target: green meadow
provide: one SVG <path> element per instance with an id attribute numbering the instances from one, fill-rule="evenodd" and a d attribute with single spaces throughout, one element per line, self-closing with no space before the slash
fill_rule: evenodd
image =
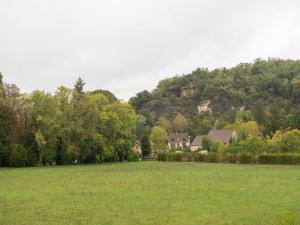
<path id="1" fill-rule="evenodd" d="M 0 169 L 0 225 L 35 225 L 102 224 L 112 225 L 167 224 L 173 225 L 206 224 L 300 224 L 300 166 L 278 166 L 189 163 L 143 162 L 135 163 L 121 163 L 94 165 L 29 168 L 22 168 L 18 169 L 10 168 Z"/>

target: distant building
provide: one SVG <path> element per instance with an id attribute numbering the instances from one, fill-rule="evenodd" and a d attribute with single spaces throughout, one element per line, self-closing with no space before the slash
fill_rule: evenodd
<path id="1" fill-rule="evenodd" d="M 169 149 L 176 148 L 182 148 L 180 149 L 188 148 L 190 145 L 190 138 L 187 133 L 170 133 L 168 137 L 168 147 Z"/>
<path id="2" fill-rule="evenodd" d="M 231 129 L 225 129 L 223 130 L 211 130 L 208 135 L 208 138 L 218 141 L 222 143 L 227 144 L 231 143 L 231 141 L 237 138 L 237 134 L 235 130 Z"/>
<path id="3" fill-rule="evenodd" d="M 133 151 L 137 154 L 142 155 L 141 142 L 138 140 L 136 140 L 134 144 Z"/>
<path id="4" fill-rule="evenodd" d="M 198 106 L 197 107 L 199 116 L 200 115 L 207 113 L 211 114 L 212 113 L 212 109 L 210 107 L 211 102 L 210 100 L 207 100 L 200 102 Z"/>
<path id="5" fill-rule="evenodd" d="M 199 151 L 197 150 L 202 149 L 202 145 L 203 137 L 205 136 L 196 136 L 190 146 L 190 150 L 193 151 Z"/>
<path id="6" fill-rule="evenodd" d="M 224 144 L 228 144 L 232 142 L 231 141 L 237 138 L 237 135 L 235 130 L 231 129 L 225 129 L 223 130 L 212 130 L 205 136 L 196 136 L 190 146 L 190 150 L 193 151 L 197 151 L 202 149 L 203 138 L 206 137 L 207 137 L 212 140 L 214 140 L 220 142 Z"/>
<path id="7" fill-rule="evenodd" d="M 181 88 L 181 96 L 184 97 L 189 97 L 193 95 L 194 94 L 196 90 L 196 86 L 194 84 L 190 83 L 190 84 L 186 86 Z"/>

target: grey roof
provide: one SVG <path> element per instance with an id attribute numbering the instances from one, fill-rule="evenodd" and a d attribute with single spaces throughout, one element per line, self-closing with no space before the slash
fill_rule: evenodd
<path id="1" fill-rule="evenodd" d="M 219 141 L 223 143 L 227 143 L 226 144 L 230 143 L 230 142 L 233 137 L 234 130 L 232 129 L 225 129 L 223 130 L 211 130 L 208 135 L 209 138 Z"/>
<path id="2" fill-rule="evenodd" d="M 171 133 L 170 135 L 169 133 L 168 139 L 168 143 L 174 144 L 177 143 L 187 143 L 189 141 L 189 137 L 187 133 Z"/>
<path id="3" fill-rule="evenodd" d="M 191 146 L 202 146 L 202 144 L 203 136 L 196 136 L 191 144 Z"/>

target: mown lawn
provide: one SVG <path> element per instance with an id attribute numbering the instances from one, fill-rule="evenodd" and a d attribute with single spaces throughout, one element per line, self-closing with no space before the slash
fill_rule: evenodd
<path id="1" fill-rule="evenodd" d="M 38 168 L 0 169 L 0 224 L 26 225 L 37 224 L 57 225 L 82 224 L 117 224 L 121 225 L 130 224 L 134 225 L 145 224 L 157 225 L 162 224 L 176 225 L 201 224 L 279 224 L 285 221 L 289 224 L 300 224 L 300 166 L 272 166 L 189 163 L 139 162 L 137 163 L 125 163 L 83 166 L 73 166 Z"/>

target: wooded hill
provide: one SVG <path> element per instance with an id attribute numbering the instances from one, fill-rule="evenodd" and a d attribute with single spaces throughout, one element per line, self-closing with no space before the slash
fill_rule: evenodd
<path id="1" fill-rule="evenodd" d="M 213 70 L 209 70 L 205 68 L 199 68 L 187 74 L 161 80 L 154 91 L 143 91 L 139 93 L 134 97 L 130 99 L 130 103 L 134 106 L 137 112 L 145 117 L 150 126 L 157 123 L 160 117 L 164 117 L 170 120 L 174 120 L 176 114 L 181 113 L 189 120 L 189 131 L 192 135 L 201 134 L 205 134 L 211 127 L 222 128 L 235 121 L 237 117 L 251 117 L 245 120 L 255 120 L 260 124 L 264 126 L 264 134 L 271 134 L 278 129 L 291 128 L 300 128 L 300 60 L 294 60 L 270 59 L 266 60 L 257 59 L 252 63 L 242 63 L 232 68 L 221 68 Z M 209 108 L 212 112 L 203 112 L 199 114 L 197 107 L 210 100 Z"/>

